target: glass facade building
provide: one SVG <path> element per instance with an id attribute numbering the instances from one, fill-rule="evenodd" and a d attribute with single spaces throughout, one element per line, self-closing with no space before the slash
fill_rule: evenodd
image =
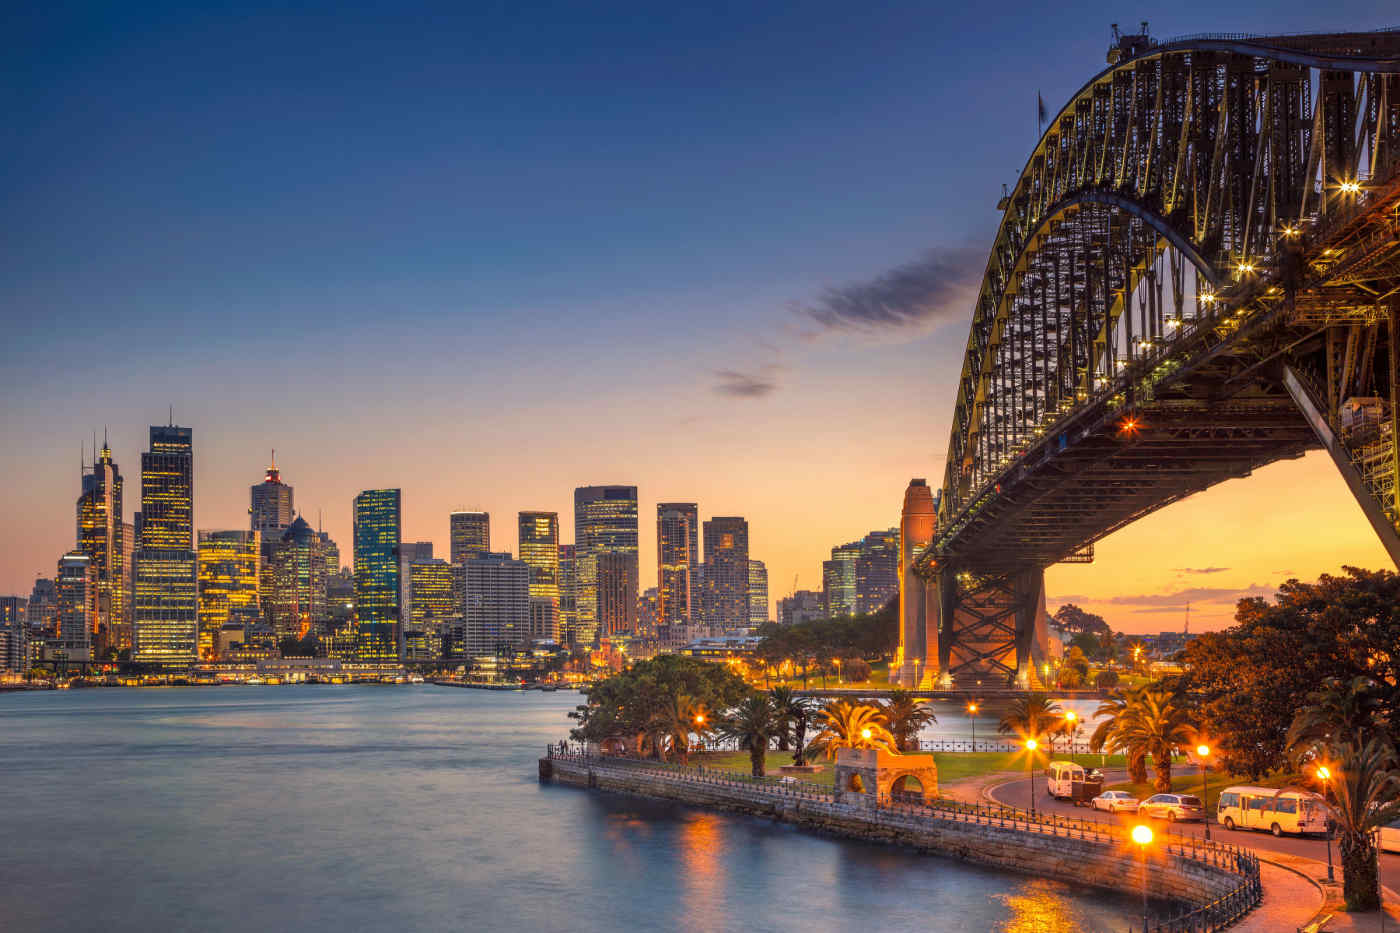
<path id="1" fill-rule="evenodd" d="M 631 630 L 635 623 L 638 577 L 638 511 L 637 486 L 583 486 L 575 489 L 575 544 L 578 618 L 577 642 L 594 645 L 600 632 L 614 634 Z"/>
<path id="2" fill-rule="evenodd" d="M 741 629 L 748 625 L 749 616 L 748 593 L 749 566 L 748 523 L 743 517 L 715 517 L 703 524 L 704 556 L 705 623 L 713 629 Z"/>
<path id="3" fill-rule="evenodd" d="M 857 603 L 857 566 L 861 552 L 862 543 L 858 541 L 832 548 L 831 559 L 823 563 L 823 592 L 828 618 L 855 616 Z"/>
<path id="4" fill-rule="evenodd" d="M 862 541 L 860 553 L 856 566 L 856 613 L 860 615 L 870 614 L 878 611 L 898 594 L 898 550 L 899 532 L 897 528 L 869 532 Z"/>
<path id="5" fill-rule="evenodd" d="M 201 659 L 214 660 L 219 633 L 228 624 L 255 625 L 261 618 L 262 576 L 261 537 L 259 531 L 225 530 L 202 530 L 198 534 L 197 563 L 199 632 L 198 639 L 198 654 Z"/>
<path id="6" fill-rule="evenodd" d="M 150 450 L 142 455 L 142 504 L 133 590 L 134 659 L 140 662 L 182 667 L 198 659 L 197 560 L 194 549 L 192 429 L 170 425 L 150 427 Z"/>
<path id="7" fill-rule="evenodd" d="M 441 658 L 444 640 L 460 621 L 460 594 L 453 567 L 446 560 L 419 560 L 409 564 L 410 615 L 406 624 L 406 660 L 435 660 Z"/>
<path id="8" fill-rule="evenodd" d="M 269 546 L 280 540 L 283 533 L 292 523 L 295 514 L 293 504 L 294 488 L 280 480 L 280 472 L 275 464 L 275 450 L 263 482 L 250 486 L 250 530 L 259 532 L 264 543 Z"/>
<path id="9" fill-rule="evenodd" d="M 329 616 L 326 599 L 327 562 L 323 550 L 323 539 L 299 516 L 281 534 L 268 553 L 268 577 L 264 604 L 269 610 L 269 620 L 276 636 L 301 638 L 312 631 L 323 631 Z"/>
<path id="10" fill-rule="evenodd" d="M 400 637 L 400 586 L 401 494 L 399 489 L 365 490 L 355 498 L 353 504 L 353 554 L 357 624 L 357 655 L 361 662 L 397 662 Z"/>
<path id="11" fill-rule="evenodd" d="M 60 647 L 69 663 L 85 663 L 93 659 L 93 636 L 97 621 L 98 591 L 96 574 L 92 559 L 76 549 L 58 560 L 56 583 L 58 602 L 58 632 Z"/>
<path id="12" fill-rule="evenodd" d="M 451 563 L 459 564 L 471 559 L 490 553 L 490 516 L 488 512 L 474 511 L 459 511 L 450 514 L 449 558 Z"/>
<path id="13" fill-rule="evenodd" d="M 558 549 L 559 569 L 559 617 L 560 641 L 569 644 L 576 643 L 578 621 L 577 602 L 577 578 L 575 546 L 561 544 Z"/>
<path id="14" fill-rule="evenodd" d="M 657 540 L 658 572 L 657 623 L 663 625 L 687 623 L 699 615 L 699 595 L 694 567 L 700 561 L 698 507 L 696 503 L 658 503 L 657 508 Z"/>
<path id="15" fill-rule="evenodd" d="M 749 621 L 750 626 L 761 626 L 769 621 L 768 574 L 764 562 L 750 559 L 749 564 L 748 591 Z"/>
<path id="16" fill-rule="evenodd" d="M 129 642 L 129 575 L 126 564 L 131 559 L 123 532 L 123 480 L 104 438 L 104 445 L 90 472 L 81 476 L 81 493 L 76 503 L 77 549 L 91 558 L 97 589 L 96 627 L 101 647 L 120 647 L 123 641 Z"/>
<path id="17" fill-rule="evenodd" d="M 559 525 L 557 512 L 523 511 L 518 514 L 518 556 L 530 569 L 529 593 L 531 600 L 531 638 L 536 639 L 559 640 Z"/>

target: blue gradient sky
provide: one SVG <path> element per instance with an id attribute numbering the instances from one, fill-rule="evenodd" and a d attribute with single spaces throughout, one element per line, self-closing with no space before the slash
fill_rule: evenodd
<path id="1" fill-rule="evenodd" d="M 961 295 L 983 266 L 1001 184 L 1013 181 L 1034 140 L 1037 89 L 1053 110 L 1103 64 L 1110 22 L 1135 23 L 1141 14 L 1089 4 L 850 5 L 453 5 L 355 4 L 198 10 L 177 4 L 53 5 L 9 14 L 0 65 L 5 169 L 0 175 L 4 430 L 0 591 L 25 592 L 71 543 L 79 443 L 107 424 L 134 510 L 146 424 L 164 421 L 168 403 L 196 434 L 198 527 L 244 527 L 248 493 L 273 445 L 303 511 L 347 543 L 351 496 L 366 486 L 403 486 L 407 537 L 446 543 L 446 511 L 463 505 L 491 509 L 497 545 L 513 548 L 516 510 L 558 508 L 569 539 L 574 485 L 625 481 L 641 486 L 644 583 L 654 576 L 654 502 L 695 498 L 703 513 L 748 515 L 755 557 L 769 561 L 773 595 L 817 585 L 828 547 L 894 521 L 909 476 L 941 477 L 951 396 L 971 308 Z M 940 304 L 911 325 L 862 332 L 823 329 L 799 312 L 831 287 L 868 281 L 931 250 L 973 257 Z M 1382 28 L 1398 18 L 1388 2 L 1286 3 L 1176 3 L 1152 33 Z M 1309 576 L 1347 559 L 1384 567 L 1384 556 L 1327 464 L 1315 457 L 1260 473 L 1251 497 L 1306 484 L 1336 540 L 1315 554 L 1299 540 L 1294 572 Z M 1134 562 L 1143 546 L 1109 539 L 1097 567 L 1052 572 L 1052 590 L 1094 600 L 1172 596 L 1180 579 Z M 1271 585 L 1256 549 L 1212 555 L 1228 532 L 1217 519 L 1185 566 L 1210 568 L 1220 622 L 1236 592 Z M 1166 607 L 1112 602 L 1119 625 L 1154 628 Z M 1149 520 L 1180 547 L 1190 502 Z"/>

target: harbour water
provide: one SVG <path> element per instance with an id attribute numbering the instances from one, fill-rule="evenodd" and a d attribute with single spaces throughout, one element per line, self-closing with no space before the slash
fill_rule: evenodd
<path id="1" fill-rule="evenodd" d="M 497 693 L 420 685 L 101 689 L 0 694 L 0 927 L 7 931 L 290 930 L 688 930 L 697 931 L 865 929 L 1039 933 L 1064 930 L 1125 931 L 1136 916 L 1136 901 L 904 851 L 815 836 L 772 823 L 539 784 L 534 763 L 546 744 L 565 735 L 577 693 Z"/>

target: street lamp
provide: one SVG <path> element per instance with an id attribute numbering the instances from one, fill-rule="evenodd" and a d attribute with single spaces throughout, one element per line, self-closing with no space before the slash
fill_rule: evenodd
<path id="1" fill-rule="evenodd" d="M 1332 857 L 1332 847 L 1333 823 L 1329 813 L 1327 817 L 1327 829 L 1326 838 L 1328 879 L 1329 883 L 1335 881 Z M 1324 783 L 1324 804 L 1326 801 L 1326 793 L 1328 789 L 1328 783 L 1332 775 L 1330 769 L 1324 765 L 1320 765 L 1316 770 L 1317 777 Z"/>
<path id="2" fill-rule="evenodd" d="M 1211 828 L 1208 809 L 1206 763 L 1211 751 L 1210 747 L 1205 744 L 1199 744 L 1196 749 L 1200 765 L 1202 784 L 1202 804 L 1205 827 L 1204 836 L 1206 840 L 1211 840 Z"/>
<path id="3" fill-rule="evenodd" d="M 1025 742 L 1025 746 L 1028 752 L 1027 759 L 1028 780 L 1029 782 L 1030 813 L 1033 820 L 1035 816 L 1035 794 L 1033 768 L 1034 760 L 1034 754 L 1038 746 L 1036 739 L 1032 738 L 1028 738 Z"/>
<path id="4" fill-rule="evenodd" d="M 1153 830 L 1145 824 L 1138 824 L 1131 830 L 1131 839 L 1138 846 L 1142 864 L 1142 893 L 1143 931 L 1149 930 L 1149 914 L 1147 884 L 1147 870 L 1146 849 L 1153 839 Z"/>
<path id="5" fill-rule="evenodd" d="M 978 710 L 978 704 L 975 702 L 970 702 L 967 706 L 972 733 L 972 752 L 976 752 L 975 716 Z"/>

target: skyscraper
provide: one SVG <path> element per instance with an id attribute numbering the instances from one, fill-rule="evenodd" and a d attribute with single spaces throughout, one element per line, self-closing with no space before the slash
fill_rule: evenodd
<path id="1" fill-rule="evenodd" d="M 419 561 L 432 561 L 434 557 L 434 549 L 432 541 L 404 542 L 400 543 L 400 622 L 406 627 L 412 615 L 412 599 L 410 566 Z"/>
<path id="2" fill-rule="evenodd" d="M 875 613 L 898 594 L 899 559 L 898 552 L 899 528 L 886 529 L 872 531 L 862 540 L 859 557 L 856 565 L 856 613 L 862 615 Z"/>
<path id="3" fill-rule="evenodd" d="M 823 588 L 827 615 L 832 618 L 853 616 L 856 612 L 857 576 L 857 565 L 861 552 L 861 542 L 857 541 L 832 548 L 830 560 L 823 563 Z"/>
<path id="4" fill-rule="evenodd" d="M 575 551 L 575 546 L 561 544 L 558 549 L 559 559 L 559 619 L 560 639 L 561 643 L 572 644 L 576 641 L 578 620 L 577 605 L 577 577 Z"/>
<path id="5" fill-rule="evenodd" d="M 264 552 L 269 553 L 268 565 L 267 595 L 263 601 L 268 608 L 268 618 L 278 638 L 294 637 L 301 638 L 322 627 L 329 617 L 326 599 L 326 562 L 322 539 L 302 517 L 298 517 L 279 535 L 279 539 L 270 549 L 264 548 Z"/>
<path id="6" fill-rule="evenodd" d="M 686 623 L 699 616 L 699 594 L 693 569 L 700 560 L 698 507 L 696 503 L 658 503 L 657 511 L 658 596 L 657 607 L 657 623 L 663 625 Z"/>
<path id="7" fill-rule="evenodd" d="M 91 557 L 75 549 L 59 559 L 56 580 L 58 603 L 59 637 L 61 648 L 69 663 L 87 663 L 93 659 L 92 638 L 96 624 L 98 597 L 97 578 Z"/>
<path id="8" fill-rule="evenodd" d="M 292 523 L 295 514 L 293 506 L 293 487 L 282 482 L 279 471 L 275 464 L 275 449 L 263 482 L 250 486 L 250 530 L 259 532 L 265 545 L 269 547 L 281 540 L 282 534 Z"/>
<path id="9" fill-rule="evenodd" d="M 198 651 L 200 658 L 208 660 L 214 659 L 219 633 L 227 624 L 255 625 L 261 617 L 262 574 L 261 536 L 257 530 L 200 530 L 198 534 L 197 561 L 199 634 Z"/>
<path id="10" fill-rule="evenodd" d="M 490 655 L 526 647 L 529 641 L 530 611 L 529 585 L 530 569 L 524 562 L 504 553 L 487 553 L 453 566 L 460 580 L 462 642 L 467 656 Z"/>
<path id="11" fill-rule="evenodd" d="M 444 639 L 459 622 L 461 611 L 459 585 L 455 577 L 455 568 L 446 561 L 438 559 L 415 560 L 409 566 L 410 614 L 405 624 L 405 638 L 406 660 L 435 660 L 441 658 Z"/>
<path id="12" fill-rule="evenodd" d="M 582 486 L 575 490 L 575 541 L 577 574 L 578 642 L 585 644 L 594 644 L 600 630 L 612 633 L 630 630 L 635 623 L 638 577 L 638 523 L 637 486 Z M 610 593 L 605 603 L 600 603 L 600 593 L 605 587 Z M 617 559 L 601 560 L 605 555 L 613 555 Z M 603 615 L 604 605 L 609 615 Z"/>
<path id="13" fill-rule="evenodd" d="M 0 596 L 0 669 L 16 673 L 23 673 L 29 670 L 28 653 L 29 626 L 27 618 L 28 598 L 19 596 Z"/>
<path id="14" fill-rule="evenodd" d="M 559 640 L 559 526 L 557 512 L 521 511 L 518 516 L 519 559 L 530 568 L 531 634 L 532 639 Z"/>
<path id="15" fill-rule="evenodd" d="M 449 555 L 451 563 L 458 564 L 490 552 L 490 513 L 478 511 L 458 511 L 450 514 L 450 540 Z"/>
<path id="16" fill-rule="evenodd" d="M 100 648 L 119 647 L 120 635 L 127 622 L 128 592 L 126 562 L 130 557 L 123 532 L 123 480 L 104 437 L 104 445 L 91 470 L 81 477 L 81 493 L 76 504 L 77 530 L 77 550 L 90 557 L 96 582 L 96 623 Z"/>
<path id="17" fill-rule="evenodd" d="M 748 524 L 743 517 L 714 517 L 703 525 L 706 623 L 714 629 L 739 629 L 747 626 L 749 617 L 748 594 L 749 564 L 748 537 Z"/>
<path id="18" fill-rule="evenodd" d="M 768 574 L 764 562 L 750 559 L 749 564 L 748 589 L 749 624 L 753 626 L 761 626 L 769 621 L 768 587 Z"/>
<path id="19" fill-rule="evenodd" d="M 400 617 L 400 591 L 401 495 L 399 489 L 365 490 L 355 498 L 353 505 L 353 553 L 357 623 L 357 655 L 362 662 L 393 662 L 398 660 Z"/>
<path id="20" fill-rule="evenodd" d="M 174 665 L 189 664 L 197 659 L 198 635 L 196 561 L 193 520 L 193 461 L 191 428 L 170 425 L 150 427 L 150 451 L 142 454 L 142 510 L 133 599 L 134 613 L 134 659 L 141 662 Z"/>

